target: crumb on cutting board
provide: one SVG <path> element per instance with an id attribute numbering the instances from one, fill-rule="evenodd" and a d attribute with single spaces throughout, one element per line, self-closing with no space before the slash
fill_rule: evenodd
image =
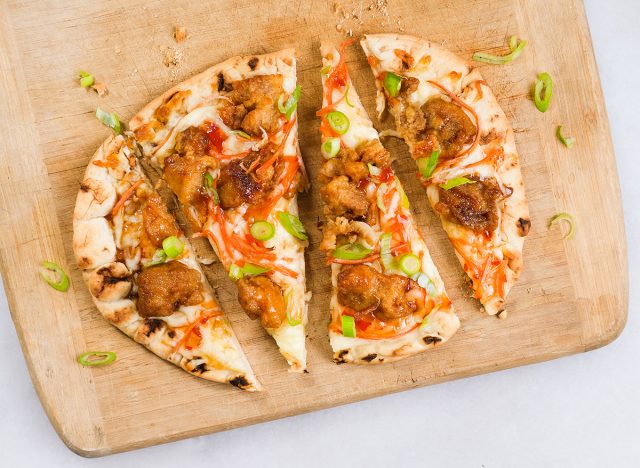
<path id="1" fill-rule="evenodd" d="M 174 36 L 175 40 L 179 43 L 183 41 L 187 38 L 187 31 L 185 27 L 181 26 L 175 26 L 174 29 Z"/>
<path id="2" fill-rule="evenodd" d="M 103 82 L 95 82 L 91 87 L 95 92 L 97 92 L 98 96 L 102 97 L 109 93 L 105 83 Z"/>
<path id="3" fill-rule="evenodd" d="M 346 6 L 342 3 L 333 0 L 331 7 L 332 11 L 337 17 L 336 30 L 349 37 L 363 33 L 362 26 L 366 23 L 370 24 L 375 23 L 385 27 L 391 25 L 396 27 L 398 31 L 404 32 L 405 28 L 403 24 L 400 16 L 393 18 L 389 15 L 388 0 L 373 0 L 365 5 L 366 2 L 359 1 L 356 7 Z M 355 2 L 346 1 L 343 3 L 356 5 Z"/>

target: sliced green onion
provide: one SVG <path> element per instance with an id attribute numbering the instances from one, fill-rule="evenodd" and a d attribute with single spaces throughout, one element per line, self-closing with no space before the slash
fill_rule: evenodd
<path id="1" fill-rule="evenodd" d="M 229 269 L 229 276 L 232 280 L 236 281 L 240 279 L 244 276 L 242 269 L 237 265 L 236 264 L 232 264 Z"/>
<path id="2" fill-rule="evenodd" d="M 251 235 L 256 239 L 263 241 L 271 239 L 275 233 L 275 228 L 273 224 L 267 221 L 256 221 L 251 225 L 250 230 Z"/>
<path id="3" fill-rule="evenodd" d="M 420 330 L 424 332 L 428 327 L 429 325 L 429 316 L 433 311 L 433 309 L 432 309 L 429 314 L 429 315 L 425 316 L 419 328 Z"/>
<path id="4" fill-rule="evenodd" d="M 349 95 L 350 85 L 347 85 L 344 96 L 345 96 L 345 102 L 351 107 L 355 107 L 354 104 L 351 103 L 349 99 Z"/>
<path id="5" fill-rule="evenodd" d="M 342 135 L 346 133 L 349 130 L 350 124 L 348 117 L 343 113 L 339 111 L 332 111 L 327 114 L 326 118 L 330 126 L 337 134 Z"/>
<path id="6" fill-rule="evenodd" d="M 384 196 L 386 192 L 388 187 L 386 183 L 381 183 L 378 187 L 376 195 L 376 199 L 377 205 L 381 212 L 386 212 L 386 207 L 384 201 Z"/>
<path id="7" fill-rule="evenodd" d="M 298 217 L 290 213 L 281 211 L 277 213 L 277 215 L 279 220 L 283 227 L 288 233 L 297 238 L 301 240 L 307 240 L 308 236 L 304 226 Z"/>
<path id="8" fill-rule="evenodd" d="M 68 276 L 64 271 L 57 263 L 49 261 L 42 261 L 39 273 L 40 277 L 48 284 L 57 291 L 64 292 L 68 290 L 70 284 Z"/>
<path id="9" fill-rule="evenodd" d="M 296 109 L 298 102 L 300 98 L 301 90 L 301 86 L 297 85 L 292 94 L 287 100 L 284 104 L 284 94 L 280 95 L 277 105 L 280 112 L 286 116 L 287 120 L 290 120 L 292 115 Z"/>
<path id="10" fill-rule="evenodd" d="M 211 197 L 214 205 L 219 205 L 219 196 L 217 191 L 214 185 L 214 179 L 212 175 L 208 172 L 203 174 L 203 185 Z"/>
<path id="11" fill-rule="evenodd" d="M 380 175 L 382 171 L 381 169 L 374 165 L 370 163 L 366 164 L 368 165 L 369 172 L 371 175 L 375 177 Z"/>
<path id="12" fill-rule="evenodd" d="M 421 176 L 426 179 L 429 179 L 431 176 L 438 163 L 440 152 L 439 150 L 434 150 L 428 158 L 424 157 L 417 160 L 418 168 Z"/>
<path id="13" fill-rule="evenodd" d="M 115 361 L 117 357 L 114 352 L 104 351 L 89 351 L 91 352 L 86 352 L 78 356 L 77 360 L 81 365 L 89 367 L 97 366 L 101 366 L 109 364 Z"/>
<path id="14" fill-rule="evenodd" d="M 184 247 L 184 243 L 176 236 L 170 236 L 166 238 L 162 241 L 163 249 L 166 254 L 168 258 L 175 258 L 180 255 L 183 251 Z"/>
<path id="15" fill-rule="evenodd" d="M 389 71 L 385 73 L 383 81 L 383 85 L 385 90 L 386 90 L 390 97 L 397 97 L 400 91 L 402 78 L 394 73 Z"/>
<path id="16" fill-rule="evenodd" d="M 441 184 L 439 184 L 440 187 L 445 190 L 449 190 L 455 187 L 462 185 L 475 183 L 476 182 L 465 177 L 457 177 L 446 181 L 445 183 Z"/>
<path id="17" fill-rule="evenodd" d="M 420 272 L 421 273 L 416 274 L 413 280 L 417 281 L 418 285 L 426 290 L 429 295 L 433 297 L 437 296 L 437 290 L 432 280 L 424 273 Z"/>
<path id="18" fill-rule="evenodd" d="M 401 198 L 400 202 L 402 207 L 406 209 L 409 209 L 410 205 L 409 200 L 400 181 L 396 175 L 394 178 L 396 186 L 397 189 L 400 194 Z"/>
<path id="19" fill-rule="evenodd" d="M 537 109 L 541 112 L 546 112 L 550 104 L 552 95 L 552 78 L 548 73 L 544 72 L 544 73 L 539 74 L 534 86 L 534 102 Z"/>
<path id="20" fill-rule="evenodd" d="M 400 268 L 406 275 L 411 276 L 416 274 L 421 270 L 421 265 L 419 257 L 412 253 L 408 253 L 399 258 L 399 264 Z"/>
<path id="21" fill-rule="evenodd" d="M 113 130 L 117 134 L 122 134 L 122 126 L 120 121 L 118 117 L 115 113 L 109 113 L 103 110 L 98 107 L 96 110 L 96 117 L 105 125 Z"/>
<path id="22" fill-rule="evenodd" d="M 167 259 L 167 255 L 165 251 L 162 249 L 157 249 L 154 255 L 150 261 L 143 264 L 144 267 L 149 267 L 164 263 Z"/>
<path id="23" fill-rule="evenodd" d="M 328 138 L 322 143 L 321 147 L 321 151 L 323 155 L 326 159 L 330 159 L 334 157 L 339 153 L 340 149 L 340 138 Z"/>
<path id="24" fill-rule="evenodd" d="M 559 140 L 568 148 L 572 148 L 575 143 L 575 138 L 571 137 L 565 137 L 563 134 L 563 129 L 562 125 L 557 127 L 557 131 L 556 133 Z"/>
<path id="25" fill-rule="evenodd" d="M 498 56 L 480 52 L 473 53 L 472 59 L 476 61 L 496 65 L 509 63 L 519 57 L 527 43 L 527 40 L 520 40 L 515 36 L 511 36 L 509 43 L 510 54 L 502 56 Z"/>
<path id="26" fill-rule="evenodd" d="M 235 130 L 231 132 L 245 139 L 250 139 L 253 137 L 247 133 L 241 130 Z"/>
<path id="27" fill-rule="evenodd" d="M 80 70 L 79 72 L 80 80 L 80 85 L 85 88 L 89 87 L 93 85 L 95 81 L 94 76 L 85 71 Z"/>
<path id="28" fill-rule="evenodd" d="M 380 242 L 380 256 L 382 264 L 385 270 L 389 270 L 393 268 L 394 259 L 391 253 L 391 249 L 392 233 L 383 233 L 380 237 L 379 244 Z"/>
<path id="29" fill-rule="evenodd" d="M 242 276 L 253 276 L 260 275 L 269 271 L 270 271 L 270 268 L 266 268 L 261 266 L 249 263 L 245 263 L 241 270 Z"/>
<path id="30" fill-rule="evenodd" d="M 371 254 L 372 250 L 363 246 L 362 244 L 358 243 L 352 243 L 343 245 L 333 250 L 332 255 L 335 258 L 346 260 L 359 260 L 364 258 Z"/>
<path id="31" fill-rule="evenodd" d="M 285 296 L 286 308 L 286 315 L 287 321 L 290 326 L 299 326 L 302 322 L 302 316 L 301 309 L 299 314 L 295 314 L 291 313 L 291 303 L 292 289 L 289 289 Z"/>
<path id="32" fill-rule="evenodd" d="M 350 338 L 356 338 L 356 333 L 355 320 L 353 316 L 342 315 L 342 332 L 343 336 Z"/>
<path id="33" fill-rule="evenodd" d="M 566 221 L 569 225 L 569 230 L 563 238 L 568 240 L 573 238 L 575 234 L 576 229 L 576 225 L 575 220 L 571 214 L 565 212 L 561 212 L 553 217 L 550 221 L 548 227 L 549 229 L 554 225 L 562 221 Z"/>
<path id="34" fill-rule="evenodd" d="M 328 65 L 324 67 L 320 70 L 320 72 L 322 75 L 326 75 L 331 69 L 332 68 L 331 65 Z"/>

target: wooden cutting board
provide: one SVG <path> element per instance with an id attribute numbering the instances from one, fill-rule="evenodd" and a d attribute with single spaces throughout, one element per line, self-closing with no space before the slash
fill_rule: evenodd
<path id="1" fill-rule="evenodd" d="M 582 2 L 532 0 L 388 1 L 343 1 L 343 10 L 333 11 L 333 2 L 264 0 L 260 2 L 216 1 L 38 2 L 13 0 L 0 2 L 0 264 L 12 315 L 34 383 L 47 414 L 66 445 L 83 456 L 98 456 L 287 416 L 421 386 L 591 350 L 611 342 L 623 330 L 627 313 L 627 257 L 616 165 L 597 70 Z M 109 132 L 92 116 L 97 105 L 118 112 L 125 121 L 147 102 L 173 84 L 233 55 L 263 53 L 294 45 L 299 52 L 299 81 L 304 91 L 299 109 L 301 148 L 312 179 L 317 175 L 320 160 L 317 110 L 321 104 L 319 40 L 340 41 L 350 28 L 355 36 L 365 32 L 404 32 L 427 37 L 468 58 L 475 50 L 504 51 L 510 34 L 530 42 L 520 59 L 506 66 L 482 66 L 482 71 L 515 128 L 534 225 L 525 246 L 525 271 L 509 297 L 507 320 L 484 316 L 469 295 L 464 276 L 413 172 L 414 167 L 403 144 L 389 143 L 414 211 L 462 321 L 460 331 L 444 346 L 397 363 L 370 367 L 337 366 L 332 362 L 326 328 L 328 320 L 329 272 L 318 249 L 320 204 L 316 185 L 300 198 L 302 218 L 312 236 L 307 258 L 310 291 L 309 374 L 290 374 L 270 338 L 238 309 L 234 288 L 217 263 L 206 270 L 266 391 L 255 395 L 198 379 L 155 357 L 106 323 L 94 307 L 73 261 L 71 215 L 78 186 L 89 158 Z M 368 110 L 374 114 L 374 83 L 363 53 L 354 45 L 347 56 L 351 74 Z M 42 259 L 58 260 L 70 273 L 73 286 L 66 294 L 54 291 L 36 277 L 37 266 Z M 539 113 L 527 96 L 537 73 L 546 71 L 554 77 L 554 100 L 548 113 Z M 83 368 L 75 362 L 77 354 L 94 349 L 117 350 L 118 362 L 103 368 Z M 573 241 L 562 241 L 560 229 L 547 230 L 548 219 L 561 210 L 573 213 L 579 229 Z M 77 86 L 76 75 L 79 69 L 89 70 L 108 85 L 109 95 L 102 98 Z M 578 141 L 571 151 L 560 145 L 555 136 L 556 125 L 562 124 Z M 171 38 L 174 25 L 186 26 L 189 38 L 179 45 Z"/>

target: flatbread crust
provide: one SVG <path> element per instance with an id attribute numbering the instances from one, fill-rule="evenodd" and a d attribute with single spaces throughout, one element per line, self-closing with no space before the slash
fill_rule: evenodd
<path id="1" fill-rule="evenodd" d="M 296 65 L 294 49 L 286 49 L 272 53 L 232 58 L 213 66 L 168 90 L 147 105 L 131 119 L 129 125 L 141 146 L 143 154 L 156 168 L 163 170 L 165 158 L 172 154 L 177 134 L 192 126 L 197 126 L 206 121 L 213 121 L 222 128 L 227 128 L 221 120 L 215 105 L 221 99 L 220 94 L 226 84 L 261 75 L 282 75 L 284 93 L 292 94 L 296 86 Z M 291 372 L 303 372 L 306 368 L 305 328 L 307 321 L 307 311 L 310 293 L 306 291 L 304 260 L 304 249 L 307 243 L 293 237 L 284 230 L 275 213 L 281 211 L 298 215 L 297 195 L 290 199 L 281 198 L 267 219 L 276 227 L 276 236 L 267 243 L 284 266 L 286 257 L 292 259 L 285 267 L 296 272 L 298 278 L 292 279 L 277 272 L 272 273 L 271 277 L 286 293 L 287 307 L 296 309 L 293 314 L 302 318 L 301 324 L 291 325 L 287 320 L 279 328 L 265 328 L 275 340 L 281 353 L 289 363 Z M 292 117 L 293 125 L 286 139 L 283 156 L 297 158 L 297 164 L 304 180 L 306 175 L 297 140 L 297 117 L 295 112 Z M 234 142 L 237 153 L 248 149 L 252 143 Z M 219 229 L 211 221 L 205 230 L 211 228 L 215 238 L 221 238 Z M 209 236 L 211 244 L 217 255 L 225 263 L 219 247 Z M 248 208 L 244 205 L 234 211 L 240 213 Z M 235 216 L 235 220 L 241 224 L 240 216 Z M 237 223 L 234 232 L 239 232 Z"/>
<path id="2" fill-rule="evenodd" d="M 332 263 L 332 294 L 330 306 L 332 316 L 329 333 L 335 363 L 371 364 L 394 361 L 420 352 L 445 342 L 454 335 L 461 324 L 446 293 L 443 282 L 432 260 L 428 249 L 420 233 L 409 209 L 402 208 L 392 200 L 390 205 L 401 211 L 406 218 L 405 232 L 410 244 L 410 251 L 421 256 L 421 272 L 429 278 L 430 290 L 429 295 L 436 304 L 427 315 L 427 320 L 415 325 L 410 331 L 393 337 L 377 339 L 344 336 L 342 332 L 335 330 L 335 325 L 345 309 L 338 300 L 337 277 L 343 265 Z M 347 116 L 350 123 L 349 130 L 340 136 L 341 144 L 348 148 L 356 149 L 373 140 L 379 140 L 378 134 L 371 122 L 348 75 L 345 90 L 333 90 L 333 110 L 338 110 Z M 338 235 L 353 231 L 356 227 L 359 233 L 357 241 L 372 248 L 378 243 L 383 230 L 378 222 L 374 227 L 363 222 L 352 221 L 339 217 L 334 220 L 330 220 L 324 229 L 335 230 Z M 320 48 L 323 59 L 323 67 L 334 67 L 340 62 L 340 52 L 331 44 L 323 43 Z M 328 104 L 327 74 L 323 78 L 323 110 Z M 336 246 L 328 239 L 327 232 L 320 247 L 329 252 Z M 403 192 L 400 182 L 396 180 L 398 195 Z M 374 266 L 378 262 L 367 262 Z M 342 98 L 346 91 L 346 98 Z"/>
<path id="3" fill-rule="evenodd" d="M 522 253 L 524 238 L 528 233 L 531 224 L 513 129 L 490 88 L 483 79 L 478 69 L 460 57 L 434 43 L 414 36 L 391 34 L 369 34 L 362 37 L 361 44 L 376 77 L 377 96 L 376 105 L 379 115 L 385 110 L 385 95 L 382 82 L 383 72 L 390 71 L 402 76 L 416 77 L 420 80 L 417 91 L 409 95 L 410 103 L 418 108 L 433 96 L 443 95 L 442 91 L 426 81 L 431 80 L 438 83 L 474 109 L 478 117 L 479 145 L 450 167 L 438 167 L 429 181 L 423 180 L 430 203 L 434 207 L 439 202 L 438 184 L 455 177 L 467 175 L 471 172 L 482 177 L 495 177 L 502 187 L 510 188 L 513 192 L 499 205 L 500 219 L 499 226 L 495 235 L 495 248 L 487 247 L 478 260 L 492 254 L 499 260 L 506 262 L 502 295 L 480 290 L 475 281 L 476 296 L 488 314 L 506 318 L 505 298 L 522 271 Z M 442 225 L 451 239 L 466 239 L 467 247 L 455 248 L 456 256 L 471 277 L 472 269 L 468 268 L 468 259 L 477 254 L 470 245 L 472 236 L 475 242 L 482 242 L 471 231 L 448 220 L 441 215 Z M 499 155 L 492 160 L 486 156 L 492 152 Z"/>
<path id="4" fill-rule="evenodd" d="M 117 245 L 126 242 L 120 221 L 110 220 L 119 192 L 131 185 L 124 181 L 144 180 L 139 187 L 154 191 L 137 164 L 134 142 L 120 135 L 110 137 L 100 146 L 89 162 L 77 196 L 73 217 L 73 247 L 77 262 L 96 306 L 107 321 L 160 357 L 180 367 L 191 374 L 212 381 L 229 383 L 245 390 L 254 391 L 263 389 L 253 373 L 228 322 L 222 315 L 186 238 L 180 234 L 185 250 L 179 261 L 201 274 L 204 300 L 200 305 L 182 306 L 168 317 L 144 318 L 138 312 L 134 296 L 129 295 L 136 286 L 133 278 L 142 259 L 127 259 L 125 263 L 117 258 Z M 199 345 L 190 350 L 180 345 L 191 324 L 199 322 L 199 331 L 202 337 Z M 217 313 L 207 320 L 205 307 Z"/>

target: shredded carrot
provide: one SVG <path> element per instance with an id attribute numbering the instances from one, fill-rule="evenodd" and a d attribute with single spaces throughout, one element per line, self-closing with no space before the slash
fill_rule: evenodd
<path id="1" fill-rule="evenodd" d="M 139 179 L 124 192 L 120 198 L 116 203 L 113 208 L 111 213 L 114 217 L 119 210 L 123 207 L 128 198 L 132 196 L 137 188 L 143 183 L 143 179 Z"/>
<path id="2" fill-rule="evenodd" d="M 260 166 L 256 171 L 257 175 L 262 177 L 266 171 L 274 164 L 277 159 L 283 152 L 287 142 L 288 138 L 296 120 L 296 118 L 292 118 L 289 122 L 286 123 L 282 130 L 284 135 L 282 141 L 277 149 L 270 158 L 263 162 Z"/>
<path id="3" fill-rule="evenodd" d="M 177 342 L 172 351 L 172 354 L 175 353 L 181 349 L 183 345 L 185 345 L 195 331 L 199 338 L 201 335 L 198 329 L 201 325 L 207 324 L 208 320 L 214 317 L 221 316 L 222 312 L 219 310 L 216 309 L 212 310 L 207 310 L 203 311 L 203 315 L 190 324 L 181 339 Z"/>

